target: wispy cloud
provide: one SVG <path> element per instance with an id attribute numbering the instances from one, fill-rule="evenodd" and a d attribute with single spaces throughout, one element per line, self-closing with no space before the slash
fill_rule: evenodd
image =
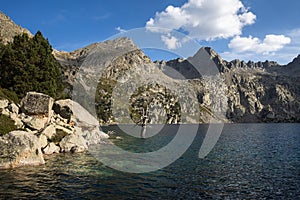
<path id="1" fill-rule="evenodd" d="M 123 29 L 119 26 L 115 28 L 119 33 L 126 33 L 128 31 L 124 29 Z"/>
<path id="2" fill-rule="evenodd" d="M 49 18 L 42 21 L 42 24 L 46 25 L 60 23 L 66 21 L 67 21 L 67 19 L 66 15 L 68 11 L 64 10 L 62 10 L 60 11 Z"/>
<path id="3" fill-rule="evenodd" d="M 90 19 L 97 21 L 99 21 L 107 19 L 112 15 L 109 13 L 105 13 L 107 14 L 96 16 L 94 16 Z"/>

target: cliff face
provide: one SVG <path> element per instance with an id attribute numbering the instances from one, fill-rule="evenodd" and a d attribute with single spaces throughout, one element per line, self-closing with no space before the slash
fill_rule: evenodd
<path id="1" fill-rule="evenodd" d="M 226 114 L 227 119 L 234 122 L 300 122 L 300 116 L 300 55 L 287 65 L 281 67 L 278 63 L 271 61 L 259 62 L 255 63 L 250 61 L 246 63 L 245 61 L 234 60 L 230 62 L 224 60 L 215 52 L 210 48 L 205 48 L 211 58 L 215 63 L 228 89 L 226 92 L 228 107 Z M 199 79 L 202 75 L 193 72 L 193 67 L 189 61 L 189 59 L 185 60 L 178 59 L 166 62 L 160 62 L 159 65 L 169 65 L 184 74 L 186 78 Z M 215 93 L 220 88 L 216 88 L 203 94 L 203 91 L 197 91 L 200 95 L 204 96 L 210 93 Z M 201 61 L 198 62 L 205 62 L 205 60 Z"/>
<path id="2" fill-rule="evenodd" d="M 1 39 L 3 44 L 6 44 L 13 41 L 14 36 L 24 33 L 26 33 L 30 36 L 32 36 L 32 34 L 27 29 L 23 28 L 20 26 L 15 24 L 10 18 L 0 11 L 0 39 Z"/>

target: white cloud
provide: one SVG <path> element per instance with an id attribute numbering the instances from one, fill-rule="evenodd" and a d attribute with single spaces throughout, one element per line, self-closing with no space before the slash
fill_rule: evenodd
<path id="1" fill-rule="evenodd" d="M 172 36 L 169 34 L 166 35 L 168 36 L 163 35 L 161 36 L 161 40 L 164 42 L 168 49 L 177 49 L 177 48 L 181 47 L 181 43 L 176 37 Z"/>
<path id="2" fill-rule="evenodd" d="M 234 51 L 237 52 L 253 52 L 259 54 L 259 53 L 268 54 L 275 52 L 281 49 L 286 45 L 292 42 L 290 38 L 283 35 L 266 35 L 263 41 L 262 41 L 258 38 L 250 36 L 248 37 L 243 37 L 237 36 L 233 38 L 230 42 L 228 46 Z"/>
<path id="3" fill-rule="evenodd" d="M 191 37 L 198 40 L 212 40 L 220 38 L 229 38 L 241 34 L 244 26 L 253 24 L 255 22 L 256 16 L 246 8 L 244 6 L 240 0 L 190 0 L 181 7 L 168 6 L 163 12 L 157 12 L 154 18 L 149 19 L 145 26 L 150 30 L 158 32 L 160 31 L 159 27 L 166 28 L 172 30 L 182 30 L 187 33 Z"/>
<path id="4" fill-rule="evenodd" d="M 126 33 L 128 31 L 124 29 L 123 29 L 120 27 L 119 27 L 114 28 L 118 31 L 120 32 L 118 33 Z"/>

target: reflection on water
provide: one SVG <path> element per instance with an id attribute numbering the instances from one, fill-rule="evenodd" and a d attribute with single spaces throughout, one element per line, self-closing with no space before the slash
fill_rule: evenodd
<path id="1" fill-rule="evenodd" d="M 46 166 L 25 167 L 16 169 L 0 171 L 0 199 L 26 199 L 30 198 L 49 199 L 80 199 L 117 198 L 121 199 L 148 198 L 173 198 L 237 199 L 257 199 L 262 198 L 285 199 L 297 199 L 300 195 L 300 124 L 245 124 L 233 125 L 226 125 L 219 141 L 211 153 L 204 159 L 199 159 L 198 154 L 207 126 L 201 126 L 196 139 L 187 152 L 173 164 L 159 171 L 143 174 L 132 174 L 119 172 L 104 166 L 88 153 L 82 154 L 67 154 L 50 156 L 46 157 Z M 176 127 L 170 126 L 162 134 L 146 139 L 140 139 L 118 133 L 124 140 L 115 140 L 116 144 L 125 149 L 137 152 L 145 152 L 158 149 L 167 144 L 173 138 Z M 106 129 L 116 129 L 116 127 L 106 127 Z"/>

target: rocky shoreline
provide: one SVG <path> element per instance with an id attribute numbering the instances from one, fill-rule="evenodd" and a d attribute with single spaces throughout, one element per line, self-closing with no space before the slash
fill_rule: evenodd
<path id="1" fill-rule="evenodd" d="M 54 99 L 45 94 L 33 92 L 28 92 L 26 96 L 22 100 L 20 106 L 6 99 L 0 100 L 0 114 L 8 117 L 13 120 L 17 130 L 12 131 L 0 137 L 0 169 L 11 168 L 29 165 L 39 165 L 45 163 L 43 155 L 48 155 L 56 153 L 75 153 L 87 151 L 90 145 L 104 143 L 109 136 L 100 130 L 98 121 L 87 111 L 79 104 L 69 99 L 54 101 Z"/>

